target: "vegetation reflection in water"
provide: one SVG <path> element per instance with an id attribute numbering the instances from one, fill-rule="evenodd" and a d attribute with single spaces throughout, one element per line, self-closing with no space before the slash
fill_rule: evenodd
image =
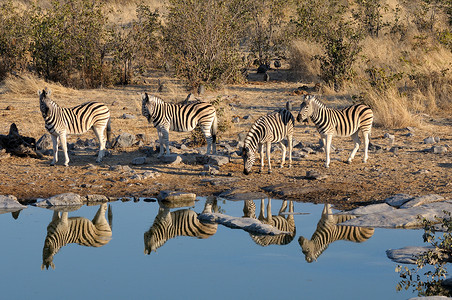
<path id="1" fill-rule="evenodd" d="M 37 215 L 43 220 L 47 219 L 47 233 L 40 238 L 39 246 L 42 250 L 42 269 L 57 269 L 39 274 L 59 273 L 70 274 L 74 266 L 86 264 L 89 260 L 94 267 L 105 268 L 106 264 L 99 261 L 100 257 L 107 256 L 106 261 L 110 261 L 109 255 L 114 257 L 120 253 L 128 258 L 113 259 L 116 264 L 132 260 L 136 269 L 149 263 L 153 266 L 164 257 L 180 256 L 179 260 L 191 252 L 193 262 L 207 255 L 217 255 L 215 263 L 226 259 L 218 245 L 224 243 L 238 250 L 232 252 L 236 256 L 246 248 L 239 244 L 247 240 L 240 237 L 240 230 L 231 230 L 222 224 L 204 222 L 198 218 L 200 214 L 218 214 L 239 220 L 252 220 L 279 230 L 282 234 L 258 234 L 251 232 L 246 232 L 253 244 L 267 248 L 271 248 L 269 253 L 283 253 L 284 258 L 294 250 L 286 251 L 281 248 L 298 249 L 298 258 L 304 257 L 308 263 L 316 261 L 314 268 L 302 265 L 300 260 L 291 266 L 291 260 L 271 258 L 288 268 L 298 267 L 301 271 L 295 271 L 295 278 L 306 276 L 315 278 L 315 273 L 324 272 L 334 274 L 340 271 L 334 264 L 325 270 L 325 263 L 329 264 L 337 257 L 347 261 L 349 255 L 354 256 L 357 248 L 348 243 L 327 251 L 332 243 L 343 241 L 366 243 L 374 238 L 375 229 L 340 225 L 340 223 L 355 216 L 334 213 L 330 204 L 316 205 L 297 202 L 294 209 L 294 202 L 268 199 L 237 201 L 228 201 L 213 197 L 180 207 L 160 202 L 156 203 L 147 203 L 143 201 L 128 204 L 118 202 L 104 203 L 92 208 L 86 207 L 78 211 L 54 211 L 45 217 L 45 209 L 31 207 L 21 213 L 13 211 L 12 216 L 20 222 L 26 224 L 30 216 Z M 118 247 L 123 249 L 124 233 L 143 245 L 145 254 L 150 254 L 158 249 L 159 255 L 153 255 L 140 258 L 136 255 L 130 255 L 139 244 L 125 250 L 113 250 Z M 392 263 L 383 255 L 383 263 L 389 265 L 389 276 L 394 284 L 388 288 L 393 290 L 391 296 L 398 295 L 395 290 L 397 278 Z M 216 240 L 216 245 L 208 244 L 192 250 L 194 244 L 185 239 L 185 237 L 208 240 Z M 90 247 L 103 248 L 93 252 L 77 246 L 63 247 L 71 243 Z M 112 231 L 113 215 L 111 207 L 115 208 L 116 229 Z M 359 277 L 372 276 L 363 268 Z M 258 249 L 244 251 L 262 256 Z M 180 236 L 184 237 L 176 242 L 166 243 Z M 29 272 L 32 264 L 30 268 L 23 266 L 21 272 Z M 310 216 L 302 215 L 307 206 Z M 304 237 L 309 231 L 313 232 L 310 239 Z M 357 258 L 352 257 L 359 265 L 364 263 Z M 49 275 L 38 275 L 37 279 L 43 278 Z M 272 211 L 272 205 L 277 208 L 276 213 Z M 250 269 L 260 267 L 250 264 Z M 4 217 L 1 224 L 8 224 Z M 378 250 L 384 254 L 387 248 Z M 130 223 L 126 230 L 124 228 L 125 223 Z M 295 247 L 293 240 L 297 237 L 297 242 Z M 389 247 L 399 247 L 391 243 Z M 84 217 L 75 217 L 80 214 Z"/>

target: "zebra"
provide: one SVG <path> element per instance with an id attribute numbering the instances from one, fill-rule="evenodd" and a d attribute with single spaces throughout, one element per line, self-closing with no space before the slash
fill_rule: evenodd
<path id="1" fill-rule="evenodd" d="M 330 204 L 325 204 L 321 217 L 317 225 L 317 227 L 310 240 L 307 239 L 302 236 L 299 237 L 298 242 L 302 249 L 302 251 L 305 256 L 305 260 L 310 263 L 317 259 L 327 248 L 332 243 L 338 240 L 343 240 L 361 243 L 372 237 L 374 233 L 374 228 L 340 225 L 336 225 L 351 219 L 356 218 L 356 216 L 350 215 L 333 215 Z"/>
<path id="2" fill-rule="evenodd" d="M 244 164 L 243 174 L 248 175 L 251 171 L 251 169 L 255 161 L 255 154 L 259 146 L 260 150 L 260 155 L 261 161 L 259 173 L 263 172 L 264 162 L 264 143 L 266 146 L 266 152 L 268 164 L 268 173 L 272 173 L 270 160 L 271 144 L 274 143 L 279 142 L 283 151 L 282 155 L 281 168 L 284 166 L 286 154 L 286 148 L 282 141 L 286 137 L 288 142 L 289 162 L 289 168 L 291 167 L 292 161 L 292 140 L 294 124 L 294 118 L 290 110 L 290 103 L 287 102 L 286 107 L 257 119 L 246 136 L 242 150 L 242 156 Z"/>
<path id="3" fill-rule="evenodd" d="M 341 110 L 328 108 L 313 95 L 306 95 L 301 104 L 299 113 L 297 117 L 297 122 L 307 122 L 308 118 L 312 120 L 321 136 L 326 156 L 325 167 L 329 168 L 330 160 L 330 152 L 332 137 L 337 135 L 342 137 L 351 136 L 355 145 L 347 161 L 350 164 L 361 144 L 358 134 L 360 129 L 364 137 L 364 151 L 363 162 L 366 163 L 368 158 L 369 137 L 370 137 L 373 120 L 373 113 L 370 107 L 363 104 L 359 104 L 353 105 Z"/>
<path id="4" fill-rule="evenodd" d="M 261 199 L 260 210 L 259 216 L 257 218 L 255 213 L 256 207 L 254 201 L 245 199 L 243 211 L 245 217 L 257 219 L 263 223 L 270 225 L 281 231 L 290 232 L 285 234 L 275 235 L 258 235 L 250 234 L 253 241 L 257 244 L 264 247 L 271 245 L 287 245 L 295 238 L 296 230 L 293 214 L 293 202 L 290 200 L 289 207 L 289 214 L 285 218 L 282 214 L 287 210 L 287 202 L 285 199 L 283 202 L 278 215 L 271 215 L 271 199 L 268 200 L 267 207 L 267 217 L 265 217 L 264 206 L 264 199 Z"/>
<path id="5" fill-rule="evenodd" d="M 108 223 L 105 217 L 105 214 L 107 210 L 107 203 L 102 203 L 92 221 L 82 217 L 68 217 L 68 212 L 63 212 L 61 216 L 59 212 L 54 211 L 52 220 L 47 228 L 47 235 L 45 239 L 43 250 L 43 262 L 41 266 L 41 270 L 48 269 L 50 265 L 51 269 L 55 269 L 53 258 L 63 246 L 72 243 L 76 243 L 80 245 L 91 247 L 100 247 L 105 245 L 110 241 L 112 234 L 112 214 L 110 206 L 108 206 Z"/>
<path id="6" fill-rule="evenodd" d="M 104 133 L 105 127 L 107 132 L 107 139 L 110 143 L 111 137 L 111 133 L 110 112 L 108 108 L 105 104 L 97 102 L 89 102 L 70 108 L 62 108 L 55 102 L 49 98 L 51 91 L 46 88 L 38 92 L 40 103 L 40 109 L 45 122 L 45 128 L 51 134 L 53 145 L 53 159 L 50 165 L 52 166 L 56 164 L 58 160 L 58 142 L 60 141 L 65 156 L 64 165 L 68 167 L 69 159 L 67 151 L 67 145 L 66 134 L 81 134 L 86 132 L 92 128 L 99 142 L 99 153 L 96 162 L 101 162 L 105 152 L 105 146 L 106 142 L 104 138 Z"/>
<path id="7" fill-rule="evenodd" d="M 170 209 L 160 202 L 159 203 L 159 211 L 155 219 L 153 224 L 148 231 L 144 233 L 144 242 L 145 246 L 144 253 L 149 255 L 152 252 L 157 252 L 157 249 L 164 245 L 168 240 L 178 236 L 183 236 L 196 237 L 200 239 L 205 239 L 211 237 L 216 233 L 218 224 L 210 224 L 199 221 L 197 213 L 190 209 L 183 209 L 170 212 Z M 216 200 L 207 200 L 204 209 L 202 213 L 211 213 L 213 209 L 216 213 L 218 210 Z"/>
<path id="8" fill-rule="evenodd" d="M 166 155 L 170 155 L 169 142 L 169 130 L 183 132 L 192 131 L 198 124 L 207 141 L 207 154 L 216 154 L 217 117 L 216 110 L 214 106 L 208 103 L 199 102 L 184 105 L 167 103 L 155 96 L 150 96 L 146 93 L 142 93 L 142 115 L 146 117 L 149 123 L 152 123 L 157 129 L 160 146 L 160 150 L 159 157 L 164 154 L 163 144 L 166 146 Z"/>

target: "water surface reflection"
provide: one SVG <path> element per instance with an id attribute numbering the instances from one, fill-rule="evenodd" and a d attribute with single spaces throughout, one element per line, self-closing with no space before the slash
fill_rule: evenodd
<path id="1" fill-rule="evenodd" d="M 40 269 L 49 268 L 55 269 L 55 265 L 53 261 L 54 256 L 58 253 L 60 249 L 68 244 L 75 243 L 79 245 L 90 247 L 102 247 L 110 241 L 112 234 L 111 226 L 112 222 L 112 214 L 110 206 L 108 206 L 109 223 L 105 216 L 107 209 L 107 204 L 103 203 L 99 207 L 96 214 L 92 220 L 82 217 L 68 217 L 68 212 L 55 210 L 53 214 L 52 220 L 47 227 L 47 232 L 42 253 L 43 262 Z"/>

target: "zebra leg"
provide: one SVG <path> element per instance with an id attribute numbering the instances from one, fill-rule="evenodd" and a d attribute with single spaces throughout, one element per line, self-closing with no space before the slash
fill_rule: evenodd
<path id="1" fill-rule="evenodd" d="M 260 156 L 260 161 L 261 159 L 259 173 L 262 173 L 263 172 L 264 162 L 264 148 L 263 144 L 259 144 Z"/>
<path id="2" fill-rule="evenodd" d="M 52 138 L 53 150 L 54 157 L 50 165 L 53 166 L 58 162 L 58 148 L 59 136 L 57 135 L 52 134 L 51 137 Z"/>
<path id="3" fill-rule="evenodd" d="M 280 168 L 283 168 L 284 166 L 286 154 L 286 148 L 282 141 L 281 140 L 280 145 L 282 149 L 282 158 Z"/>
<path id="4" fill-rule="evenodd" d="M 69 158 L 67 150 L 67 144 L 66 133 L 61 133 L 63 134 L 60 134 L 61 145 L 63 150 L 65 160 L 64 161 L 64 165 L 67 166 L 68 166 L 69 160 Z"/>
<path id="5" fill-rule="evenodd" d="M 169 128 L 166 128 L 166 127 L 162 129 L 162 138 L 165 143 L 166 147 L 166 155 L 170 155 L 169 140 Z"/>
<path id="6" fill-rule="evenodd" d="M 99 144 L 99 150 L 98 157 L 96 160 L 97 164 L 101 162 L 105 152 L 105 145 L 106 141 L 103 135 L 104 129 L 105 128 L 101 128 L 93 126 L 93 131 L 95 134 L 98 140 Z"/>
<path id="7" fill-rule="evenodd" d="M 159 157 L 163 156 L 164 152 L 164 145 L 163 136 L 162 129 L 163 131 L 162 127 L 158 127 L 157 130 L 159 141 L 160 148 L 158 157 Z"/>
<path id="8" fill-rule="evenodd" d="M 364 140 L 364 151 L 363 162 L 366 163 L 367 163 L 368 156 L 369 140 L 370 132 L 363 132 Z"/>
<path id="9" fill-rule="evenodd" d="M 268 172 L 269 174 L 272 173 L 271 166 L 271 159 L 270 155 L 271 149 L 271 142 L 267 142 L 266 145 L 266 152 L 268 163 Z"/>
<path id="10" fill-rule="evenodd" d="M 284 200 L 279 211 L 279 214 L 277 215 L 281 215 L 287 208 L 287 200 Z"/>
<path id="11" fill-rule="evenodd" d="M 201 127 L 201 129 L 205 137 L 207 143 L 207 147 L 206 154 L 208 155 L 212 153 L 213 155 L 212 148 L 212 139 L 211 130 L 210 126 L 208 127 Z"/>
<path id="12" fill-rule="evenodd" d="M 261 199 L 260 210 L 258 218 L 258 220 L 262 222 L 262 220 L 263 222 L 265 217 L 264 214 L 264 208 L 265 202 L 264 204 L 264 199 Z"/>
<path id="13" fill-rule="evenodd" d="M 347 161 L 347 163 L 351 163 L 357 152 L 359 148 L 361 141 L 360 143 L 359 134 L 358 136 L 359 131 L 356 131 L 355 133 L 351 135 L 352 138 L 354 142 L 354 147 Z"/>
<path id="14" fill-rule="evenodd" d="M 287 167 L 291 168 L 292 164 L 292 156 L 293 146 L 293 142 L 292 135 L 289 135 L 287 138 L 288 142 L 289 160 L 289 166 Z"/>
<path id="15" fill-rule="evenodd" d="M 268 199 L 267 208 L 267 216 L 266 218 L 267 224 L 273 225 L 273 222 L 271 208 L 271 198 Z"/>
<path id="16" fill-rule="evenodd" d="M 329 167 L 330 161 L 330 152 L 331 146 L 332 136 L 333 135 L 330 134 L 326 135 L 326 138 L 324 137 L 321 138 L 324 140 L 325 144 L 324 143 L 326 157 L 325 166 L 327 168 Z"/>

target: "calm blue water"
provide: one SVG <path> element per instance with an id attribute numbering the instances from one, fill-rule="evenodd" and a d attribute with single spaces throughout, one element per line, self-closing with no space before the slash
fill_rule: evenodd
<path id="1" fill-rule="evenodd" d="M 397 264 L 386 258 L 385 249 L 422 245 L 422 232 L 418 230 L 389 230 L 377 229 L 370 239 L 360 244 L 337 240 L 313 263 L 306 263 L 298 241 L 300 235 L 310 238 L 317 226 L 324 205 L 294 203 L 294 212 L 310 213 L 306 215 L 295 215 L 296 235 L 290 244 L 283 246 L 274 245 L 263 247 L 256 244 L 246 231 L 219 226 L 216 234 L 206 239 L 179 237 L 172 239 L 150 255 L 144 255 L 144 234 L 153 223 L 158 211 L 158 203 L 138 202 L 111 202 L 113 214 L 112 240 L 107 244 L 98 248 L 70 244 L 60 249 L 54 258 L 55 270 L 41 270 L 43 246 L 53 211 L 41 208 L 30 207 L 22 211 L 16 221 L 10 213 L 0 215 L 0 255 L 2 262 L 0 277 L 1 299 L 10 299 L 220 299 L 406 299 L 416 295 L 409 292 L 395 292 L 399 277 L 395 270 Z M 226 214 L 239 217 L 243 215 L 243 202 L 218 201 L 221 211 Z M 92 220 L 99 206 L 85 206 L 75 212 L 69 212 L 69 216 L 81 216 Z M 281 201 L 272 200 L 272 214 L 277 215 Z M 204 200 L 196 202 L 194 210 L 199 213 L 203 210 Z M 261 201 L 255 201 L 258 210 Z"/>

